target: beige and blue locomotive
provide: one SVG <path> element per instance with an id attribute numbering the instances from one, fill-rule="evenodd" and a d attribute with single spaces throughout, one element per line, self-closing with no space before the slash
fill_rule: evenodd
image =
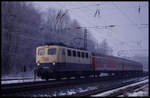
<path id="1" fill-rule="evenodd" d="M 120 58 L 112 56 L 103 56 L 97 55 L 99 56 L 94 55 L 90 52 L 89 51 L 72 48 L 66 47 L 67 46 L 53 45 L 43 45 L 45 46 L 41 46 L 37 47 L 36 52 L 36 62 L 38 67 L 36 70 L 37 76 L 41 77 L 43 79 L 49 80 L 47 79 L 52 78 L 58 79 L 62 77 L 70 77 L 74 76 L 78 78 L 82 75 L 82 76 L 89 77 L 89 75 L 98 75 L 103 72 L 108 73 L 114 73 L 118 75 L 130 74 L 134 74 L 140 73 L 143 71 L 143 67 L 142 64 L 137 62 Z"/>
<path id="2" fill-rule="evenodd" d="M 37 75 L 44 79 L 55 78 L 59 78 L 63 76 L 67 76 L 67 77 L 76 75 L 77 76 L 78 76 L 89 73 L 93 72 L 94 67 L 92 66 L 91 53 L 91 52 L 83 50 L 76 49 L 72 48 L 68 48 L 63 46 L 53 45 L 47 46 L 49 45 L 44 45 L 46 46 L 41 46 L 36 49 L 36 62 L 38 66 Z"/>

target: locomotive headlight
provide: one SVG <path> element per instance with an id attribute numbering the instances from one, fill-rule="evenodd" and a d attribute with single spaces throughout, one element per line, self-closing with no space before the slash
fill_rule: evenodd
<path id="1" fill-rule="evenodd" d="M 38 60 L 37 64 L 39 67 L 40 64 Z"/>
<path id="2" fill-rule="evenodd" d="M 54 65 L 55 65 L 55 62 L 51 63 Z"/>
<path id="3" fill-rule="evenodd" d="M 37 63 L 38 67 L 40 64 L 41 63 Z"/>

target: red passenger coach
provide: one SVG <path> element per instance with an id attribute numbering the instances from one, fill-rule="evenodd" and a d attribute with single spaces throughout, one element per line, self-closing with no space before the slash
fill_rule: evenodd
<path id="1" fill-rule="evenodd" d="M 104 69 L 104 61 L 103 60 L 104 58 L 96 56 L 92 56 L 92 63 L 95 68 L 95 69 L 99 69 L 100 70 Z"/>
<path id="2" fill-rule="evenodd" d="M 120 62 L 118 61 L 116 61 L 118 60 L 111 57 L 106 56 L 108 57 L 101 56 L 92 56 L 92 63 L 94 67 L 95 65 L 95 70 L 98 71 L 105 71 L 103 70 L 108 71 L 117 71 L 122 70 L 122 66 Z"/>
<path id="3" fill-rule="evenodd" d="M 140 64 L 140 63 L 129 60 L 127 60 L 125 59 L 112 56 L 92 56 L 92 65 L 94 66 L 95 70 L 95 71 L 97 74 L 102 72 L 107 73 L 114 73 L 119 75 L 120 74 L 125 74 L 134 73 L 138 73 L 142 72 L 142 64 Z"/>

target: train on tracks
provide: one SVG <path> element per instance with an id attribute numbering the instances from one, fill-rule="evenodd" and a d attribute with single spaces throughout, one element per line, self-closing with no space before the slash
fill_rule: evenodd
<path id="1" fill-rule="evenodd" d="M 62 45 L 44 45 L 36 48 L 36 61 L 37 67 L 35 70 L 35 72 L 37 76 L 47 80 L 50 78 L 60 79 L 62 77 L 70 77 L 74 76 L 78 78 L 78 77 L 82 76 L 89 77 L 89 75 L 99 75 L 102 73 L 106 73 L 118 75 L 122 75 L 129 74 L 127 75 L 134 74 L 138 74 L 143 72 L 143 67 L 141 63 L 129 60 L 122 58 L 112 56 L 96 54 L 86 50 L 77 49 L 69 47 Z"/>

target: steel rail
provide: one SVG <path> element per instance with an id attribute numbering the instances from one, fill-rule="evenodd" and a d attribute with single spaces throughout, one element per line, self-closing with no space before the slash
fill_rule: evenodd
<path id="1" fill-rule="evenodd" d="M 107 81 L 115 79 L 127 78 L 129 77 L 115 76 L 104 76 L 106 77 L 92 78 L 79 79 L 71 80 L 60 80 L 62 81 L 58 80 L 48 81 L 44 81 L 28 82 L 23 83 L 7 84 L 1 85 L 1 91 L 2 95 L 7 96 L 12 95 L 16 93 L 24 92 L 28 92 L 33 91 L 40 90 L 48 88 L 54 88 L 65 87 L 69 85 L 75 85 L 86 84 L 90 83 L 103 81 Z"/>
<path id="2" fill-rule="evenodd" d="M 75 96 L 82 97 L 88 97 L 92 95 L 93 95 L 107 91 L 122 87 L 126 86 L 130 84 L 132 84 L 143 80 L 131 80 L 133 81 L 128 81 L 124 83 L 119 83 L 111 85 L 108 84 L 108 86 L 102 87 L 98 87 L 98 89 L 86 91 L 87 92 L 82 92 L 70 95 L 65 95 L 65 97 L 77 97 Z M 125 88 L 124 90 L 122 90 L 110 95 L 110 96 L 114 97 L 112 96 L 117 96 L 123 93 L 124 92 Z M 127 90 L 131 89 L 132 88 L 132 89 L 136 89 L 136 88 L 144 85 L 146 83 L 142 84 L 141 84 L 134 87 L 131 87 L 128 89 L 126 89 Z"/>

